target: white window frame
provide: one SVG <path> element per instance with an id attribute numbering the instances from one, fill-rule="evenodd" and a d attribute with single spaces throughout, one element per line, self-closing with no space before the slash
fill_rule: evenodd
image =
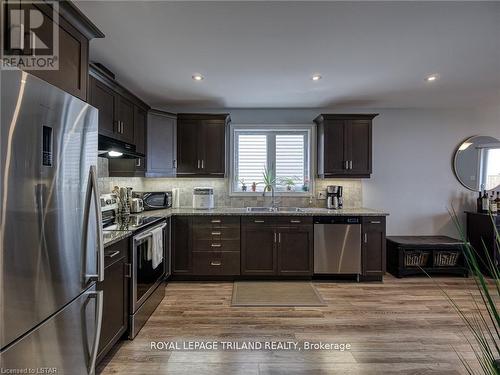
<path id="1" fill-rule="evenodd" d="M 296 131 L 302 131 L 307 132 L 308 136 L 309 183 L 309 188 L 308 192 L 300 191 L 287 192 L 279 191 L 274 192 L 276 196 L 291 197 L 310 197 L 314 195 L 315 157 L 316 153 L 315 148 L 316 140 L 315 126 L 312 124 L 236 124 L 230 123 L 229 171 L 229 195 L 235 197 L 242 197 L 246 196 L 250 197 L 263 196 L 263 191 L 257 192 L 248 191 L 244 192 L 234 190 L 235 168 L 235 132 L 238 130 L 261 131 L 281 131 L 286 134 L 287 129 L 291 132 Z M 272 193 L 266 192 L 266 196 Z M 247 189 L 251 189 L 249 184 Z"/>

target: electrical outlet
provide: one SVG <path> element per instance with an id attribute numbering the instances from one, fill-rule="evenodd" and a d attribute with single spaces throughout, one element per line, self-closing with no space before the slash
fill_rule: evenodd
<path id="1" fill-rule="evenodd" d="M 320 200 L 326 200 L 326 192 L 322 191 L 318 191 L 317 194 L 317 199 Z"/>

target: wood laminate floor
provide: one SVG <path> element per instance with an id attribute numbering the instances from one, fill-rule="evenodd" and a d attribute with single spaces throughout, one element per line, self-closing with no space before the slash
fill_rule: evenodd
<path id="1" fill-rule="evenodd" d="M 464 309 L 473 309 L 471 292 L 476 294 L 472 279 L 454 278 L 438 278 L 433 281 L 423 277 L 397 279 L 387 275 L 384 283 L 314 282 L 328 307 L 231 307 L 232 282 L 199 283 L 177 282 L 167 284 L 165 298 L 134 341 L 122 341 L 101 363 L 98 370 L 102 374 L 212 374 L 216 375 L 231 374 L 458 374 L 464 373 L 455 350 L 472 360 L 473 354 L 463 335 L 469 333 L 435 282 L 440 284 Z M 276 341 L 349 343 L 352 348 L 343 352 L 330 350 L 294 351 L 187 351 L 177 350 L 165 351 L 151 350 L 151 341 L 187 342 L 192 341 L 224 341 L 255 342 Z"/>

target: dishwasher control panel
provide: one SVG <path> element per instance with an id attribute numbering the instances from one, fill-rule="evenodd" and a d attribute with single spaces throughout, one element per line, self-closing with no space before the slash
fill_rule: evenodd
<path id="1" fill-rule="evenodd" d="M 359 217 L 347 216 L 316 216 L 318 217 L 314 217 L 314 224 L 361 224 L 361 218 Z"/>

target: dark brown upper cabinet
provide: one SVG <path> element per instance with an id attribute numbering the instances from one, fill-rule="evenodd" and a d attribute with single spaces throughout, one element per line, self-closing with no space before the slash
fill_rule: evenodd
<path id="1" fill-rule="evenodd" d="M 318 177 L 322 178 L 339 177 L 364 178 L 369 178 L 372 172 L 372 120 L 378 114 L 322 114 L 313 121 L 317 124 L 317 129 Z"/>
<path id="2" fill-rule="evenodd" d="M 115 93 L 111 88 L 92 76 L 89 77 L 90 83 L 89 85 L 90 89 L 90 96 L 89 101 L 91 105 L 98 109 L 99 113 L 98 122 L 99 120 L 99 133 L 113 138 L 115 134 L 115 125 L 114 121 L 115 115 Z"/>
<path id="3" fill-rule="evenodd" d="M 176 177 L 176 136 L 177 120 L 176 115 L 170 113 L 154 110 L 148 112 L 147 133 L 147 168 L 146 177 Z"/>
<path id="4" fill-rule="evenodd" d="M 127 143 L 135 144 L 134 133 L 134 104 L 129 100 L 119 94 L 115 94 L 115 102 L 116 100 L 115 109 L 116 110 L 115 119 L 116 126 L 118 129 L 118 133 L 117 137 Z"/>
<path id="5" fill-rule="evenodd" d="M 144 148 L 145 146 L 145 135 L 144 133 L 146 117 L 145 113 L 149 110 L 149 106 L 141 100 L 120 85 L 104 70 L 96 65 L 90 64 L 90 82 L 89 86 L 90 92 L 89 103 L 99 110 L 99 134 L 107 136 L 128 143 Z M 135 131 L 135 122 L 137 122 L 138 129 Z M 137 111 L 142 111 L 139 117 Z"/>
<path id="6" fill-rule="evenodd" d="M 43 18 L 42 24 L 36 31 L 37 37 L 44 41 L 52 40 L 54 23 L 57 23 L 59 38 L 58 70 L 26 70 L 30 73 L 67 92 L 85 101 L 88 99 L 88 62 L 89 40 L 96 38 L 103 38 L 104 34 L 76 7 L 69 1 L 58 1 L 58 17 L 54 17 L 54 12 L 51 3 L 35 2 L 12 2 L 5 5 L 11 9 L 22 9 L 26 12 L 40 11 Z M 22 53 L 31 57 L 30 40 L 32 35 L 28 27 L 25 27 L 24 36 L 26 48 Z"/>
<path id="7" fill-rule="evenodd" d="M 179 177 L 191 177 L 195 176 L 214 177 L 224 177 L 226 172 L 226 129 L 230 121 L 229 114 L 178 114 L 177 119 L 177 168 L 176 175 Z"/>
<path id="8" fill-rule="evenodd" d="M 147 155 L 147 114 L 150 107 L 136 96 L 117 83 L 111 73 L 100 66 L 91 63 L 89 81 L 89 103 L 99 110 L 99 134 L 133 145 L 138 153 Z M 146 175 L 146 169 L 147 161 L 145 157 L 134 159 L 128 159 L 118 158 L 109 160 L 109 175 L 115 177 L 142 177 Z"/>
<path id="9" fill-rule="evenodd" d="M 147 145 L 146 141 L 147 133 L 147 111 L 144 109 L 134 105 L 134 142 L 136 146 L 136 152 L 146 155 L 147 151 Z M 145 174 L 146 168 L 146 158 L 139 158 L 136 162 L 136 170 Z"/>

